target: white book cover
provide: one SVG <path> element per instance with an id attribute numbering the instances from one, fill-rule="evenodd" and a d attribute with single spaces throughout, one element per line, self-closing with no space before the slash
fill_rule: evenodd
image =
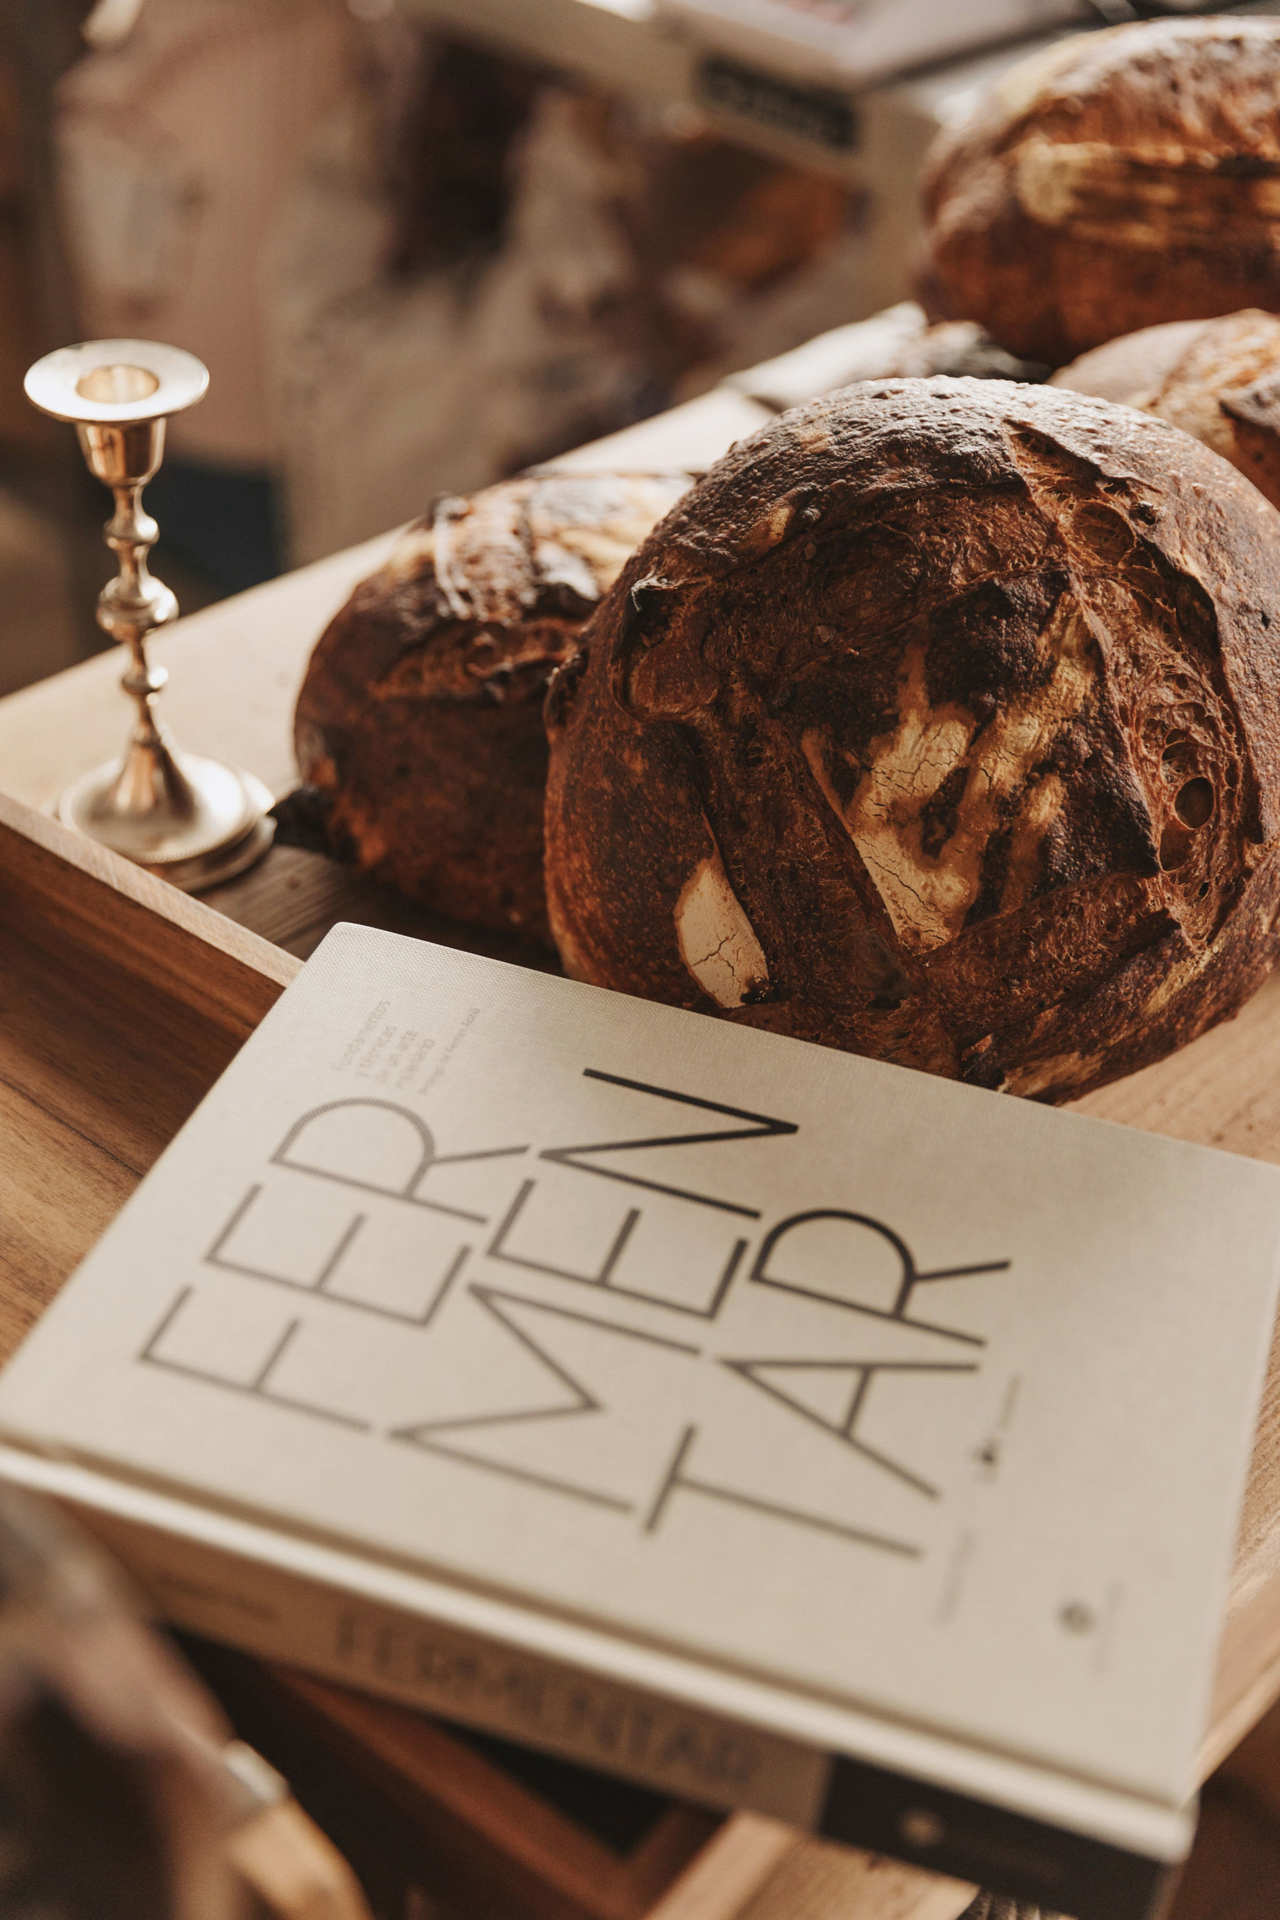
<path id="1" fill-rule="evenodd" d="M 1275 1299 L 1280 1169 L 379 932 L 336 928 L 222 1077 L 0 1377 L 4 1471 L 93 1513 L 173 1618 L 717 1804 L 746 1804 L 1076 1912 L 1145 1913 L 1158 1867 L 1181 1852 Z"/>
<path id="2" fill-rule="evenodd" d="M 798 79 L 833 85 L 867 85 L 918 67 L 1006 41 L 1028 38 L 1070 25 L 1098 21 L 1099 13 L 1084 0 L 974 0 L 964 7 L 941 7 L 936 0 L 656 0 L 657 17 L 686 30 L 704 44 Z"/>

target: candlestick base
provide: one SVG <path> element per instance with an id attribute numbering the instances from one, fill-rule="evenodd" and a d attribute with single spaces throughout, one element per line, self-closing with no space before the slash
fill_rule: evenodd
<path id="1" fill-rule="evenodd" d="M 265 786 L 253 775 L 200 756 L 174 753 L 164 744 L 135 739 L 123 760 L 105 763 L 80 778 L 62 794 L 56 811 L 66 824 L 188 892 L 199 892 L 246 870 L 267 850 L 274 836 L 274 823 L 268 816 L 273 799 Z"/>

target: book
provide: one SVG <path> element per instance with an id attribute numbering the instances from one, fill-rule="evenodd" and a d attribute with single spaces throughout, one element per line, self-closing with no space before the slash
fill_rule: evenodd
<path id="1" fill-rule="evenodd" d="M 1091 1920 L 1145 1917 L 1190 1838 L 1195 1769 L 1276 1294 L 1280 1169 L 381 932 L 342 925 L 330 933 L 0 1375 L 0 1469 L 78 1510 L 176 1624 L 713 1807 L 743 1806 Z"/>
<path id="2" fill-rule="evenodd" d="M 934 0 L 657 0 L 656 17 L 664 24 L 680 28 L 702 45 L 790 78 L 831 86 L 866 86 L 881 83 L 901 73 L 1011 41 L 1023 40 L 1069 27 L 1099 24 L 1099 9 L 1088 0 L 981 0 L 964 7 L 944 9 Z"/>

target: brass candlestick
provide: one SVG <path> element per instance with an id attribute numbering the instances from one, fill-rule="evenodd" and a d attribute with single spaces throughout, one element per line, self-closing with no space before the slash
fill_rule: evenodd
<path id="1" fill-rule="evenodd" d="M 86 464 L 115 494 L 115 512 L 105 528 L 105 541 L 117 557 L 119 574 L 102 589 L 97 608 L 98 625 L 129 650 L 130 662 L 120 684 L 137 706 L 137 721 L 122 761 L 109 762 L 80 777 L 58 800 L 58 816 L 81 832 L 189 891 L 199 891 L 244 870 L 265 852 L 273 837 L 270 793 L 256 777 L 210 759 L 178 751 L 154 714 L 154 701 L 168 680 L 167 670 L 148 661 L 148 635 L 178 616 L 176 596 L 148 571 L 147 555 L 158 535 L 157 523 L 141 507 L 142 489 L 162 464 L 167 417 L 199 402 L 208 387 L 208 371 L 194 355 L 172 347 L 139 340 L 105 340 L 59 349 L 36 362 L 26 374 L 25 391 L 33 405 L 56 418 L 75 424 Z"/>

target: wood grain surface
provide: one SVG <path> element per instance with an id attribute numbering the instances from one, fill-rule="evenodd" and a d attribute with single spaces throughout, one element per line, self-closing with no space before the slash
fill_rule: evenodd
<path id="1" fill-rule="evenodd" d="M 253 934 L 0 796 L 0 1282 L 0 1359 L 8 1354 L 298 968 L 296 962 Z"/>

